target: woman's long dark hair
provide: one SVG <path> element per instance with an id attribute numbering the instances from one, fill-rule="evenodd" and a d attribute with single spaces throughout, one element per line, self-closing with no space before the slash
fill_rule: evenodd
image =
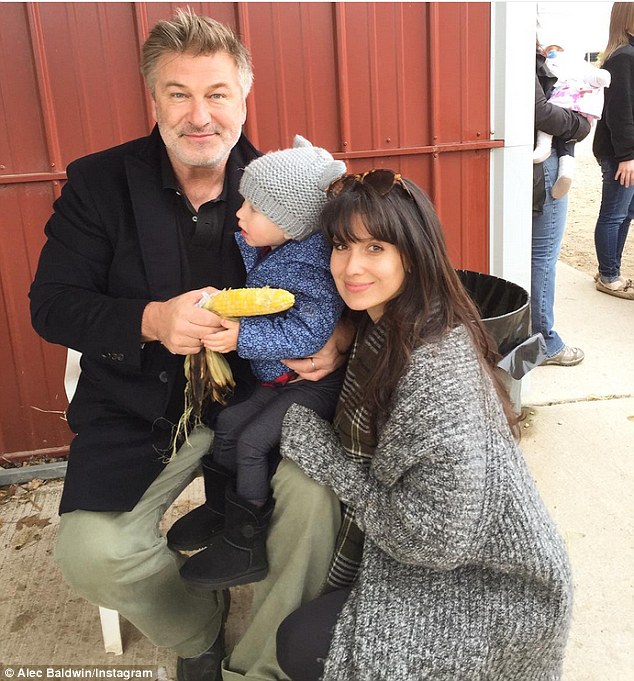
<path id="1" fill-rule="evenodd" d="M 450 262 L 440 221 L 427 195 L 410 180 L 402 180 L 410 194 L 397 182 L 389 192 L 382 196 L 370 184 L 362 182 L 350 183 L 324 207 L 321 217 L 322 228 L 331 243 L 349 243 L 355 241 L 354 218 L 359 217 L 372 238 L 395 245 L 401 255 L 406 272 L 403 290 L 399 295 L 385 304 L 382 320 L 386 334 L 385 346 L 364 396 L 364 404 L 375 417 L 375 422 L 382 423 L 388 418 L 396 385 L 407 370 L 413 350 L 423 342 L 438 340 L 453 328 L 463 325 L 471 336 L 482 365 L 490 376 L 502 403 L 508 422 L 515 436 L 519 435 L 518 421 L 507 392 L 495 370 L 499 355 L 495 344 L 486 331 L 475 305 Z"/>

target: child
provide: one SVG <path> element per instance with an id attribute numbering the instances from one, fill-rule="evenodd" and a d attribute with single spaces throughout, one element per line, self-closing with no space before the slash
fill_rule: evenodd
<path id="1" fill-rule="evenodd" d="M 302 380 L 279 361 L 285 358 L 308 357 L 319 350 L 331 336 L 344 306 L 329 271 L 330 247 L 318 229 L 318 216 L 327 199 L 326 188 L 346 170 L 344 162 L 335 160 L 326 150 L 314 147 L 301 136 L 296 136 L 293 148 L 266 154 L 247 165 L 239 188 L 246 201 L 237 213 L 241 231 L 235 235 L 247 270 L 246 287 L 285 288 L 295 295 L 295 305 L 284 313 L 221 321 L 226 329 L 205 340 L 206 347 L 221 352 L 236 350 L 241 357 L 251 360 L 252 370 L 259 382 L 250 398 L 221 412 L 216 422 L 213 451 L 202 459 L 206 502 L 179 520 L 167 534 L 169 546 L 182 550 L 209 547 L 187 560 L 180 570 L 185 581 L 213 589 L 222 589 L 263 579 L 267 575 L 266 532 L 273 505 L 269 492 L 270 454 L 279 445 L 282 420 L 291 403 L 303 404 L 328 420 L 332 419 L 343 376 L 343 368 L 316 382 Z"/>
<path id="2" fill-rule="evenodd" d="M 602 117 L 604 95 L 604 88 L 610 86 L 611 76 L 607 70 L 596 68 L 584 60 L 570 59 L 558 45 L 551 45 L 544 49 L 546 56 L 546 64 L 558 80 L 548 100 L 552 104 L 583 113 L 591 122 Z M 574 142 L 566 142 L 556 137 L 554 143 L 559 162 L 558 177 L 551 190 L 553 198 L 560 199 L 567 193 L 570 188 L 574 174 Z M 549 157 L 553 143 L 553 136 L 538 130 L 533 159 L 533 163 L 541 163 Z"/>

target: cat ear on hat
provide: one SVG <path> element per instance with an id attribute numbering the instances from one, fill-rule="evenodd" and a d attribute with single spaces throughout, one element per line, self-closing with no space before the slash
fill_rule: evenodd
<path id="1" fill-rule="evenodd" d="M 293 141 L 293 148 L 308 147 L 314 147 L 307 139 L 300 135 L 296 134 Z"/>
<path id="2" fill-rule="evenodd" d="M 325 192 L 333 181 L 345 174 L 347 170 L 345 162 L 333 159 L 332 155 L 326 150 L 320 147 L 316 147 L 303 136 L 296 134 L 293 143 L 293 148 L 311 148 L 313 149 L 317 159 L 326 164 L 318 181 L 318 185 L 321 190 Z"/>
<path id="3" fill-rule="evenodd" d="M 347 170 L 345 163 L 343 161 L 333 159 L 323 170 L 318 182 L 319 188 L 325 192 L 334 181 L 346 174 Z"/>

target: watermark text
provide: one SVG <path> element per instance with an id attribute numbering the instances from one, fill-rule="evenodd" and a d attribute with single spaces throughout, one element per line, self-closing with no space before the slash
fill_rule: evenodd
<path id="1" fill-rule="evenodd" d="M 142 680 L 149 681 L 162 681 L 165 677 L 165 669 L 146 666 L 120 666 L 92 665 L 88 666 L 70 665 L 1 665 L 0 670 L 0 679 L 21 681 L 29 679 L 33 680 L 46 679 L 84 679 L 124 681 Z"/>

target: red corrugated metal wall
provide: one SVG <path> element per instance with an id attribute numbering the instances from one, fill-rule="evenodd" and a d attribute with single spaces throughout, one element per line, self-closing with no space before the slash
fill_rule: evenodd
<path id="1" fill-rule="evenodd" d="M 488 258 L 489 135 L 490 8 L 488 3 L 189 3 L 195 10 L 233 26 L 243 36 L 254 57 L 256 81 L 248 105 L 247 135 L 263 150 L 287 146 L 297 131 L 347 161 L 351 170 L 389 166 L 416 180 L 431 194 L 445 226 L 454 265 L 487 272 Z M 180 3 L 0 3 L 0 295 L 0 339 L 2 343 L 0 454 L 54 449 L 65 446 L 71 437 L 61 415 L 66 405 L 62 385 L 65 349 L 42 343 L 30 327 L 27 293 L 43 240 L 43 227 L 65 176 L 64 169 L 72 159 L 147 133 L 151 124 L 148 102 L 138 70 L 138 51 L 149 26 L 170 15 Z"/>

